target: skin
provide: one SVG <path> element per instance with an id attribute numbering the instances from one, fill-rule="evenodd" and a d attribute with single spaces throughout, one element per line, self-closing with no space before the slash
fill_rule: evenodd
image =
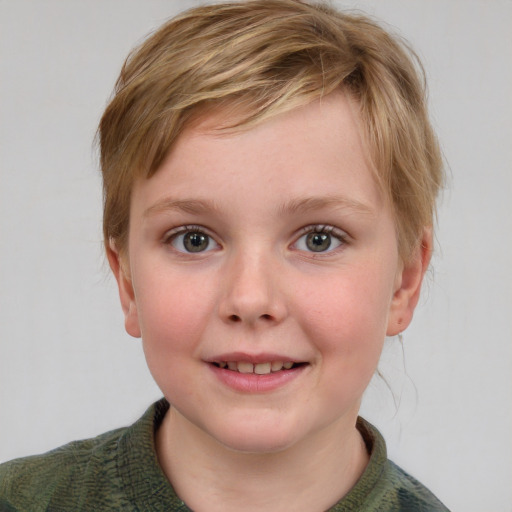
<path id="1" fill-rule="evenodd" d="M 415 253 L 406 265 L 399 259 L 393 211 L 372 177 L 361 138 L 356 105 L 340 92 L 243 131 L 221 135 L 212 128 L 222 123 L 221 113 L 185 130 L 154 177 L 136 183 L 132 196 L 128 247 L 122 258 L 113 243 L 108 257 L 117 280 L 128 334 L 142 338 L 149 370 L 172 406 L 157 434 L 157 451 L 161 466 L 180 497 L 194 510 L 325 510 L 347 493 L 363 472 L 369 458 L 355 425 L 362 395 L 375 371 L 386 335 L 395 336 L 409 325 L 419 295 L 422 279 L 430 258 L 431 236 L 427 228 Z M 225 384 L 211 363 L 234 351 L 248 357 L 279 358 L 302 363 L 291 379 L 269 391 L 242 391 Z M 184 243 L 186 234 L 196 231 L 198 225 L 209 243 L 203 251 L 189 253 Z M 321 229 L 332 244 L 326 251 L 311 251 L 306 234 Z"/>

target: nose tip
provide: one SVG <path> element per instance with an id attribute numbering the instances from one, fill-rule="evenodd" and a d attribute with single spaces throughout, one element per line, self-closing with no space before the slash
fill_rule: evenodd
<path id="1" fill-rule="evenodd" d="M 231 295 L 230 299 L 226 302 L 224 309 L 224 317 L 230 324 L 245 324 L 249 325 L 262 324 L 277 324 L 285 317 L 285 309 L 284 304 L 280 303 L 276 297 L 270 294 L 264 297 L 261 293 L 258 298 L 255 294 L 257 290 L 252 290 L 251 296 Z"/>
<path id="2" fill-rule="evenodd" d="M 224 284 L 225 290 L 220 308 L 220 313 L 224 320 L 231 324 L 244 324 L 251 325 L 260 324 L 269 325 L 281 322 L 286 315 L 286 307 L 283 295 L 277 280 L 277 273 L 273 271 L 270 265 L 257 258 L 242 259 L 228 269 Z"/>

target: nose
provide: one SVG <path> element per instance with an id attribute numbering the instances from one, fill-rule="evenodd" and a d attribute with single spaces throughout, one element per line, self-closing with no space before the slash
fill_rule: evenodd
<path id="1" fill-rule="evenodd" d="M 219 307 L 219 313 L 223 321 L 233 324 L 238 323 L 253 326 L 278 324 L 283 321 L 287 314 L 287 307 L 283 292 L 280 285 L 280 273 L 276 263 L 269 257 L 262 255 L 244 253 L 235 256 L 226 262 L 226 270 L 224 274 L 222 298 Z"/>

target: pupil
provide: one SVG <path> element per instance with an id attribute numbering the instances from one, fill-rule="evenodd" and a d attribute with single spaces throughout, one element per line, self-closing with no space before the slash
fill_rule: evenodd
<path id="1" fill-rule="evenodd" d="M 185 235 L 184 240 L 184 244 L 186 248 L 189 252 L 199 252 L 205 249 L 208 245 L 208 237 L 201 233 L 189 233 Z"/>
<path id="2" fill-rule="evenodd" d="M 331 239 L 329 234 L 321 233 L 311 233 L 307 236 L 306 243 L 310 250 L 316 252 L 321 252 L 326 250 L 330 247 L 331 243 Z"/>

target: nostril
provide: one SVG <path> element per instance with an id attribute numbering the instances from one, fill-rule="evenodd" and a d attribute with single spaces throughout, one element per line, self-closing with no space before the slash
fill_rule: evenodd
<path id="1" fill-rule="evenodd" d="M 240 322 L 241 320 L 241 319 L 238 315 L 232 314 L 234 315 L 230 315 L 229 320 L 233 322 Z"/>
<path id="2" fill-rule="evenodd" d="M 265 320 L 271 320 L 272 316 L 271 318 L 271 315 L 267 314 L 263 314 L 262 316 L 261 314 L 261 318 Z"/>

